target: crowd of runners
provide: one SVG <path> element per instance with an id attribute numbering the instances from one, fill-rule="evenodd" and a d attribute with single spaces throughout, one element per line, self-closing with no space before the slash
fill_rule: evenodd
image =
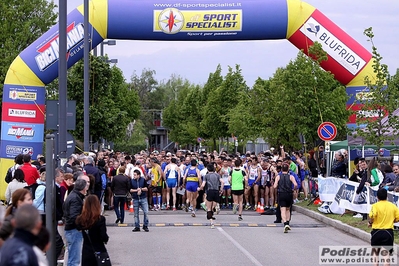
<path id="1" fill-rule="evenodd" d="M 229 154 L 223 151 L 219 153 L 215 151 L 211 153 L 203 152 L 178 151 L 174 153 L 162 151 L 156 151 L 149 153 L 143 151 L 134 155 L 127 155 L 121 152 L 112 153 L 104 151 L 96 154 L 95 160 L 107 174 L 108 184 L 103 197 L 106 209 L 114 209 L 115 194 L 111 185 L 113 178 L 119 174 L 119 170 L 123 169 L 125 176 L 133 179 L 135 170 L 139 170 L 141 176 L 145 178 L 148 189 L 146 194 L 150 211 L 168 210 L 172 211 L 183 210 L 190 213 L 192 217 L 196 217 L 196 212 L 200 209 L 207 211 L 206 192 L 208 188 L 206 184 L 202 184 L 206 175 L 211 172 L 219 174 L 221 181 L 219 185 L 217 201 L 212 211 L 218 212 L 222 209 L 231 209 L 233 213 L 239 213 L 238 219 L 242 220 L 242 210 L 256 210 L 259 204 L 266 210 L 277 208 L 277 190 L 274 186 L 274 181 L 281 171 L 282 164 L 287 164 L 298 185 L 293 191 L 293 203 L 297 202 L 299 191 L 303 191 L 304 199 L 308 199 L 308 192 L 304 180 L 307 173 L 305 159 L 300 152 L 296 152 L 289 156 L 282 147 L 278 150 L 273 152 L 267 151 L 257 154 L 250 152 L 243 154 Z M 68 166 L 73 172 L 78 170 L 83 166 L 79 156 L 71 155 Z"/>

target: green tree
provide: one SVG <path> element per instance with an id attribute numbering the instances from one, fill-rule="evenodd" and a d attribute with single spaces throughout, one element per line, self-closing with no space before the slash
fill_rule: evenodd
<path id="1" fill-rule="evenodd" d="M 183 118 L 181 121 L 182 125 L 183 132 L 186 134 L 181 134 L 180 139 L 181 144 L 186 145 L 191 144 L 196 142 L 197 137 L 200 137 L 200 123 L 202 119 L 202 114 L 201 116 L 202 108 L 202 103 L 200 100 L 202 93 L 202 89 L 198 86 L 191 86 L 190 89 L 183 102 L 181 110 Z"/>
<path id="2" fill-rule="evenodd" d="M 264 107 L 265 113 L 264 129 L 261 133 L 265 139 L 267 139 L 271 145 L 276 146 L 283 144 L 289 148 L 301 148 L 298 135 L 303 134 L 308 143 L 314 143 L 318 138 L 317 129 L 321 122 L 328 121 L 333 122 L 337 127 L 339 132 L 344 136 L 346 132 L 346 123 L 349 113 L 346 109 L 346 105 L 347 97 L 345 87 L 338 83 L 331 74 L 325 71 L 320 68 L 320 62 L 326 59 L 326 54 L 322 49 L 320 44 L 316 43 L 310 48 L 310 52 L 315 59 L 309 58 L 301 52 L 299 52 L 296 59 L 292 61 L 284 68 L 277 69 L 276 73 L 265 85 L 265 89 L 268 94 L 267 103 Z"/>
<path id="3" fill-rule="evenodd" d="M 388 66 L 382 63 L 383 58 L 379 53 L 373 42 L 374 35 L 371 27 L 364 31 L 364 35 L 366 35 L 372 46 L 372 58 L 373 62 L 372 67 L 374 71 L 374 76 L 365 76 L 366 91 L 369 93 L 366 93 L 367 97 L 360 98 L 358 102 L 363 107 L 356 114 L 356 124 L 366 126 L 360 130 L 358 130 L 353 134 L 359 136 L 365 139 L 367 143 L 373 144 L 380 148 L 385 144 L 388 144 L 398 137 L 399 129 L 399 117 L 396 111 L 399 106 L 398 71 L 396 77 L 390 77 L 388 69 Z"/>
<path id="4" fill-rule="evenodd" d="M 216 149 L 216 139 L 229 137 L 234 132 L 230 132 L 228 126 L 229 122 L 229 113 L 240 101 L 241 94 L 246 92 L 248 89 L 243 78 L 239 65 L 236 65 L 234 70 L 230 67 L 221 85 L 214 90 L 210 92 L 208 98 L 201 124 L 202 131 L 207 133 L 209 137 L 213 140 L 213 148 Z M 216 82 L 221 81 L 215 75 Z"/>
<path id="5" fill-rule="evenodd" d="M 207 81 L 203 88 L 200 102 L 204 107 L 201 112 L 201 121 L 206 117 L 208 117 L 208 121 L 212 111 L 207 108 L 209 100 L 211 102 L 215 94 L 215 92 L 221 85 L 223 82 L 223 77 L 221 74 L 222 69 L 219 63 L 214 73 L 210 73 Z M 216 149 L 216 143 L 217 135 L 216 137 L 212 134 L 211 127 L 208 126 L 207 122 L 200 122 L 200 136 L 207 139 L 210 138 L 213 144 L 213 148 Z"/>
<path id="6" fill-rule="evenodd" d="M 159 102 L 157 97 L 163 97 L 158 94 L 153 93 L 157 90 L 158 82 L 154 76 L 157 72 L 155 70 L 143 69 L 141 75 L 139 76 L 134 72 L 131 78 L 131 81 L 129 85 L 131 89 L 136 91 L 139 97 L 139 103 L 141 107 L 141 112 L 139 118 L 143 122 L 145 127 L 147 131 L 154 129 L 154 120 L 161 120 L 161 112 L 162 106 Z"/>
<path id="7" fill-rule="evenodd" d="M 261 136 L 261 132 L 263 131 L 268 107 L 268 81 L 258 78 L 255 83 L 252 89 L 240 93 L 240 98 L 239 103 L 230 110 L 229 114 L 229 132 L 243 140 L 254 140 Z"/>
<path id="8" fill-rule="evenodd" d="M 32 43 L 52 26 L 56 23 L 57 16 L 54 12 L 55 5 L 52 2 L 44 0 L 8 0 L 6 1 L 0 1 L 0 36 L 2 36 L 2 41 L 0 45 L 0 92 L 2 97 L 4 80 L 11 63 L 26 47 Z"/>
<path id="9" fill-rule="evenodd" d="M 117 150 L 129 152 L 132 154 L 134 154 L 146 148 L 147 131 L 145 130 L 144 123 L 140 120 L 139 119 L 134 121 L 133 126 L 133 130 L 130 132 L 126 132 L 126 135 L 115 142 L 115 144 L 114 149 Z"/>
<path id="10" fill-rule="evenodd" d="M 101 138 L 114 141 L 125 138 L 126 126 L 131 122 L 138 117 L 140 108 L 136 91 L 130 89 L 124 80 L 121 70 L 114 66 L 112 67 L 100 57 L 94 57 L 90 56 L 90 105 L 89 109 L 90 115 L 90 134 L 93 141 L 97 141 Z M 77 123 L 76 128 L 72 133 L 77 139 L 82 139 L 83 135 L 83 82 L 83 59 L 68 71 L 68 98 L 71 100 L 76 100 L 76 119 Z"/>
<path id="11" fill-rule="evenodd" d="M 194 110 L 197 109 L 197 103 L 196 96 L 198 92 L 192 92 L 200 89 L 188 83 L 185 83 L 178 91 L 176 99 L 171 100 L 168 106 L 164 109 L 163 116 L 164 125 L 169 129 L 169 138 L 181 145 L 186 145 L 194 142 L 194 140 L 197 136 L 195 130 L 191 125 L 190 120 L 196 115 Z M 194 105 L 190 107 L 190 102 L 194 102 Z"/>

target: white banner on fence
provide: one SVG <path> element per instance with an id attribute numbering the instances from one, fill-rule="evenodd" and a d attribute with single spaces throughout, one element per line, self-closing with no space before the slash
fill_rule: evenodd
<path id="1" fill-rule="evenodd" d="M 338 191 L 341 186 L 341 184 L 345 182 L 345 179 L 342 179 L 333 177 L 329 177 L 325 178 L 320 176 L 318 178 L 318 188 L 320 200 L 330 202 L 334 201 L 335 198 Z"/>
<path id="2" fill-rule="evenodd" d="M 377 188 L 364 187 L 360 193 L 356 195 L 356 190 L 358 189 L 359 183 L 353 182 L 345 179 L 339 178 L 329 177 L 325 178 L 321 177 L 318 177 L 318 182 L 319 196 L 321 201 L 333 202 L 334 208 L 330 208 L 331 213 L 337 213 L 342 214 L 344 209 L 346 209 L 357 212 L 362 213 L 368 213 L 371 209 L 371 205 L 377 201 Z M 398 206 L 399 202 L 399 193 L 388 192 L 388 200 Z"/>

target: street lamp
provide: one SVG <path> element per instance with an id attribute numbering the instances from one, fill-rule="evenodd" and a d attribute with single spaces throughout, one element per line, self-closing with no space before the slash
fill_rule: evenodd
<path id="1" fill-rule="evenodd" d="M 100 56 L 103 57 L 104 57 L 104 45 L 108 45 L 111 46 L 116 45 L 116 40 L 109 40 L 107 41 L 103 41 L 100 46 Z"/>

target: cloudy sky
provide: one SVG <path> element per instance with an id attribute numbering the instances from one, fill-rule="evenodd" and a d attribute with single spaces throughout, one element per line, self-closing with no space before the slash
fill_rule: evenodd
<path id="1" fill-rule="evenodd" d="M 134 72 L 140 74 L 144 68 L 155 70 L 157 81 L 167 81 L 172 74 L 177 74 L 195 84 L 204 84 L 207 80 L 209 73 L 214 72 L 218 64 L 221 64 L 224 76 L 229 66 L 240 65 L 244 77 L 248 85 L 252 86 L 258 77 L 265 79 L 271 77 L 277 68 L 286 66 L 290 60 L 295 59 L 298 49 L 286 40 L 281 40 L 213 42 L 183 42 L 161 41 L 136 41 L 118 40 L 116 46 L 104 46 L 104 51 L 111 59 L 118 59 L 118 67 L 122 69 L 126 79 L 129 80 Z M 375 44 L 383 58 L 383 63 L 387 64 L 391 73 L 394 73 L 399 66 L 399 0 L 307 0 L 306 2 L 314 6 L 340 27 L 368 50 L 371 51 L 371 45 L 363 34 L 364 28 L 373 27 L 374 39 Z M 83 0 L 68 0 L 68 12 L 83 3 Z"/>

